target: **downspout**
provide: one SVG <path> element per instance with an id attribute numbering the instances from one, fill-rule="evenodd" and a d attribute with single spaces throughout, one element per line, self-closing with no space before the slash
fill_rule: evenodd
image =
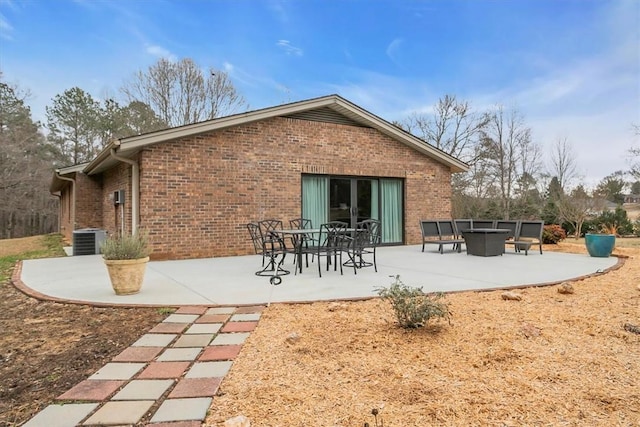
<path id="1" fill-rule="evenodd" d="M 132 210 L 132 235 L 136 235 L 138 231 L 139 215 L 139 187 L 140 189 L 139 180 L 139 167 L 138 162 L 133 160 L 122 157 L 116 154 L 115 148 L 111 148 L 110 153 L 111 157 L 117 160 L 131 165 L 132 169 L 132 192 L 131 196 Z M 120 146 L 120 141 L 118 140 L 114 141 L 114 146 Z"/>
<path id="2" fill-rule="evenodd" d="M 71 201 L 70 222 L 72 227 L 71 231 L 72 233 L 75 229 L 76 224 L 75 221 L 76 194 L 76 183 L 75 179 L 61 176 L 59 173 L 59 170 L 55 170 L 56 177 L 61 180 L 71 182 L 71 189 L 72 187 L 71 196 Z M 60 215 L 59 222 L 59 232 L 61 231 L 61 227 L 62 215 Z"/>

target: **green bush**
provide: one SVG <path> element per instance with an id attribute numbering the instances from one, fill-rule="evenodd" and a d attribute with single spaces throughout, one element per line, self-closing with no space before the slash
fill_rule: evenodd
<path id="1" fill-rule="evenodd" d="M 560 241 L 566 239 L 566 232 L 559 224 L 554 224 L 544 225 L 542 238 L 544 244 L 556 244 Z"/>
<path id="2" fill-rule="evenodd" d="M 606 211 L 601 213 L 594 221 L 599 227 L 595 232 L 607 232 L 606 230 L 612 231 L 615 230 L 617 235 L 627 235 L 633 233 L 633 225 L 627 216 L 626 210 L 619 206 L 613 211 Z"/>
<path id="3" fill-rule="evenodd" d="M 107 260 L 120 260 L 139 259 L 147 257 L 149 253 L 146 234 L 139 232 L 134 235 L 115 236 L 107 238 L 100 247 L 103 258 Z"/>
<path id="4" fill-rule="evenodd" d="M 421 288 L 416 288 L 410 287 L 401 282 L 399 276 L 396 276 L 394 282 L 387 288 L 384 287 L 377 289 L 377 294 L 390 303 L 395 313 L 397 319 L 400 326 L 407 329 L 416 328 L 423 326 L 432 318 L 443 318 L 449 321 L 451 315 L 447 303 L 438 301 L 444 297 L 443 293 L 431 294 L 425 294 Z"/>

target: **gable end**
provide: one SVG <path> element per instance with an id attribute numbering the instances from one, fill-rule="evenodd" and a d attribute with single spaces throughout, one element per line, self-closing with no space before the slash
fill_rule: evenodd
<path id="1" fill-rule="evenodd" d="M 345 125 L 363 127 L 370 127 L 356 121 L 328 107 L 316 108 L 318 109 L 309 110 L 282 116 L 285 117 L 295 119 L 322 122 Z"/>

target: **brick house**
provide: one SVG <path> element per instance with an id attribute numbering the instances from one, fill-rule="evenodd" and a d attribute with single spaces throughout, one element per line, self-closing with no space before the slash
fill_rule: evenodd
<path id="1" fill-rule="evenodd" d="M 449 218 L 451 214 L 451 174 L 467 170 L 467 165 L 339 96 L 322 97 L 233 115 L 193 124 L 125 138 L 112 142 L 92 162 L 56 170 L 49 190 L 60 198 L 60 232 L 71 242 L 73 230 L 98 227 L 112 233 L 143 229 L 148 232 L 153 259 L 178 259 L 252 254 L 253 249 L 246 226 L 248 222 L 271 218 L 281 219 L 287 226 L 289 219 L 300 217 L 311 218 L 315 227 L 329 220 L 355 221 L 370 217 L 381 219 L 384 244 L 415 244 L 421 241 L 419 220 L 425 218 Z"/>

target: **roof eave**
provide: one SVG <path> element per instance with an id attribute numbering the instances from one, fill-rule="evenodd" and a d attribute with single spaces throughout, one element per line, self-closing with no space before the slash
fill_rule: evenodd
<path id="1" fill-rule="evenodd" d="M 60 191 L 70 184 L 68 180 L 60 179 L 60 176 L 67 176 L 75 174 L 79 172 L 83 172 L 88 163 L 81 164 L 65 167 L 59 168 L 54 170 L 54 175 L 50 185 L 49 192 L 53 194 Z"/>

